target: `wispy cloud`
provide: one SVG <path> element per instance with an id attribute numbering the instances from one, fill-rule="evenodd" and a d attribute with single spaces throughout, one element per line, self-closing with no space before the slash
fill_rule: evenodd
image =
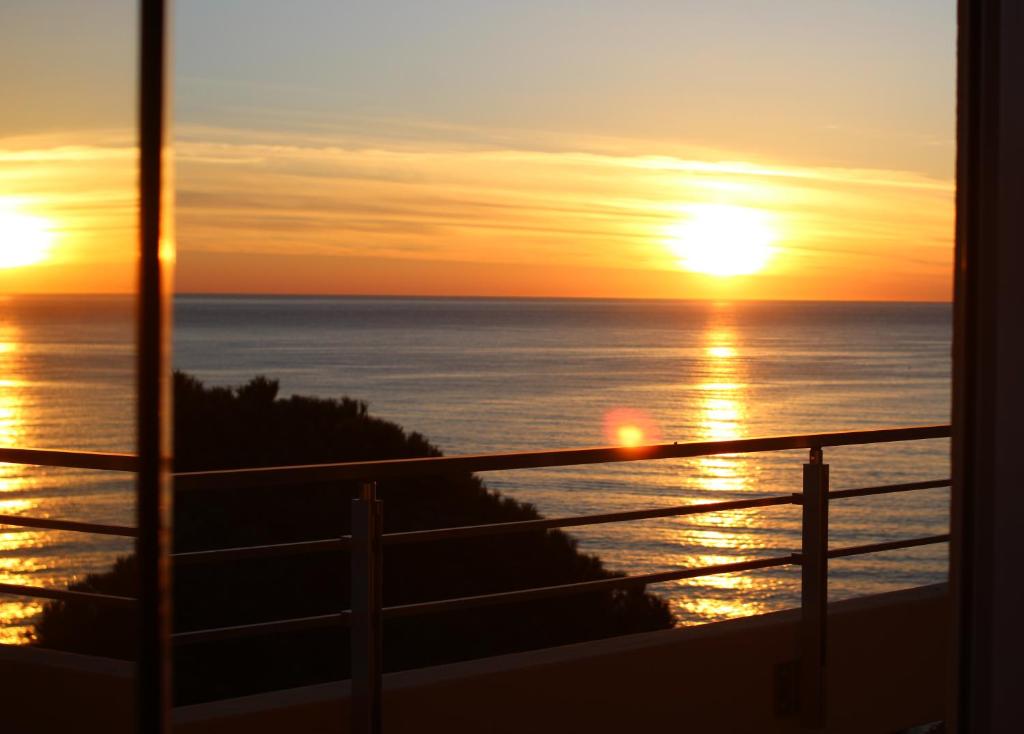
<path id="1" fill-rule="evenodd" d="M 135 190 L 137 153 L 130 131 L 113 130 L 86 133 L 41 135 L 0 138 L 0 198 L 12 201 L 49 221 L 59 236 L 54 258 L 55 263 L 132 261 L 137 195 Z"/>
<path id="2" fill-rule="evenodd" d="M 683 218 L 685 204 L 715 201 L 764 209 L 777 219 L 784 238 L 780 244 L 806 261 L 833 256 L 886 254 L 893 266 L 948 262 L 953 184 L 905 171 L 794 166 L 729 158 L 709 159 L 625 153 L 626 141 L 554 139 L 514 141 L 505 134 L 501 145 L 483 145 L 480 140 L 461 146 L 426 136 L 414 145 L 371 140 L 364 134 L 347 140 L 306 133 L 276 134 L 272 145 L 263 131 L 185 128 L 178 146 L 182 248 L 186 250 L 327 253 L 517 263 L 582 261 L 605 267 L 675 267 L 662 241 L 665 229 Z"/>
<path id="3" fill-rule="evenodd" d="M 851 278 L 941 282 L 951 260 L 953 183 L 908 171 L 795 165 L 698 147 L 654 154 L 651 142 L 502 130 L 482 130 L 382 121 L 382 135 L 369 134 L 364 126 L 327 126 L 294 132 L 189 126 L 176 129 L 178 239 L 182 260 L 198 254 L 349 258 L 403 262 L 403 273 L 416 263 L 469 263 L 491 268 L 498 279 L 504 266 L 675 272 L 677 261 L 665 241 L 693 203 L 723 203 L 760 209 L 770 214 L 781 236 L 768 274 L 781 283 L 808 274 L 841 272 Z M 53 220 L 62 233 L 61 257 L 68 262 L 130 261 L 134 243 L 136 148 L 130 131 L 107 131 L 78 136 L 38 136 L 0 139 L 0 197 L 18 197 L 36 212 Z"/>

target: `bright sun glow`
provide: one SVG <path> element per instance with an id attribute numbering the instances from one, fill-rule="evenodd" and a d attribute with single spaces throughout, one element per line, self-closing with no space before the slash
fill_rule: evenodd
<path id="1" fill-rule="evenodd" d="M 772 244 L 779 238 L 768 214 L 761 210 L 731 205 L 701 204 L 687 207 L 688 218 L 668 228 L 666 244 L 679 259 L 681 267 L 688 271 L 718 276 L 748 275 L 762 271 L 773 254 Z"/>
<path id="2" fill-rule="evenodd" d="M 0 268 L 12 268 L 36 264 L 46 259 L 55 239 L 50 222 L 44 218 L 22 212 L 12 206 L 0 204 Z"/>

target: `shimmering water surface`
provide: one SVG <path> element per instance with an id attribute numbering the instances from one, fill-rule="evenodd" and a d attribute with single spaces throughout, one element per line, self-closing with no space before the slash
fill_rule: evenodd
<path id="1" fill-rule="evenodd" d="M 0 445 L 47 448 L 125 452 L 133 452 L 133 373 L 134 361 L 132 303 L 123 297 L 0 297 Z M 133 524 L 132 481 L 113 473 L 0 464 L 0 514 L 18 514 L 120 524 Z M 0 582 L 62 587 L 72 578 L 106 568 L 116 554 L 131 550 L 128 541 L 109 537 L 18 528 L 0 525 Z M 40 611 L 43 602 L 0 595 L 0 642 L 21 642 L 34 616 Z"/>
<path id="2" fill-rule="evenodd" d="M 650 440 L 687 441 L 949 422 L 950 306 L 934 304 L 766 303 L 436 299 L 180 297 L 176 305 L 175 364 L 214 384 L 236 384 L 258 373 L 281 379 L 283 394 L 348 395 L 368 401 L 372 412 L 424 434 L 449 454 L 588 446 L 618 440 L 621 425 L 635 426 Z M 122 451 L 132 451 L 131 304 L 122 298 L 11 298 L 0 302 L 0 444 Z M 487 474 L 488 484 L 553 516 L 662 506 L 799 490 L 805 451 Z M 787 553 L 799 547 L 799 510 L 794 506 L 591 527 L 572 531 L 586 551 L 597 553 L 615 570 L 645 572 Z M 0 511 L 113 522 L 131 521 L 130 487 L 111 475 L 0 465 Z M 685 624 L 782 609 L 798 602 L 798 572 L 779 569 L 657 585 Z M 0 532 L 0 581 L 53 585 L 105 566 L 125 545 L 108 539 L 8 528 Z M 831 510 L 831 539 L 836 546 L 944 532 L 948 523 L 948 490 L 836 501 Z M 826 450 L 834 488 L 948 477 L 947 440 Z M 945 545 L 833 561 L 830 578 L 832 599 L 934 582 L 946 575 Z M 40 605 L 0 596 L 0 638 L 15 642 Z"/>

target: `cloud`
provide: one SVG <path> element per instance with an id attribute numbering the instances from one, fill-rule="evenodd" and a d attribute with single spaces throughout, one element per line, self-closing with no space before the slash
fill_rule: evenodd
<path id="1" fill-rule="evenodd" d="M 905 244 L 905 264 L 947 264 L 952 220 L 952 183 L 905 171 L 797 166 L 745 161 L 738 158 L 701 159 L 627 152 L 628 141 L 541 136 L 541 141 L 504 132 L 489 146 L 481 134 L 464 146 L 423 132 L 418 140 L 371 139 L 365 132 L 344 137 L 302 132 L 282 133 L 202 127 L 181 129 L 178 147 L 182 248 L 187 251 L 295 252 L 379 255 L 479 262 L 587 264 L 605 267 L 676 267 L 663 244 L 664 231 L 683 217 L 686 204 L 719 201 L 763 209 L 775 216 L 785 236 L 782 247 L 813 261 L 832 256 L 885 256 L 896 263 L 903 257 L 891 247 L 893 241 Z"/>
<path id="2" fill-rule="evenodd" d="M 112 263 L 125 266 L 134 263 L 137 210 L 137 153 L 130 130 L 108 130 L 0 138 L 0 200 L 16 203 L 21 208 L 46 220 L 57 236 L 49 266 L 97 264 L 96 278 L 102 285 L 102 290 L 126 290 L 131 288 L 131 280 L 111 281 L 113 271 L 104 267 Z"/>
<path id="3" fill-rule="evenodd" d="M 882 267 L 892 277 L 935 279 L 949 272 L 952 248 L 953 182 L 897 170 L 807 166 L 757 159 L 734 152 L 664 146 L 671 154 L 653 152 L 653 142 L 408 123 L 387 120 L 376 137 L 363 123 L 288 132 L 184 125 L 175 130 L 178 242 L 182 260 L 199 253 L 330 257 L 411 263 L 461 263 L 490 267 L 500 279 L 503 266 L 521 266 L 523 273 L 546 267 L 663 272 L 676 270 L 677 263 L 666 241 L 693 203 L 723 203 L 760 209 L 770 216 L 780 235 L 769 275 L 789 278 L 817 274 L 872 279 Z M 136 149 L 131 131 L 112 131 L 0 139 L 0 197 L 16 197 L 57 223 L 62 233 L 61 257 L 68 262 L 131 260 L 134 252 L 136 201 Z"/>

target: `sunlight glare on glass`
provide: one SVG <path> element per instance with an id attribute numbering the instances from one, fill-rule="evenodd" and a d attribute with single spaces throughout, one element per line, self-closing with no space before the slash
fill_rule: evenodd
<path id="1" fill-rule="evenodd" d="M 667 231 L 666 243 L 671 252 L 678 258 L 680 266 L 687 271 L 723 277 L 754 274 L 764 269 L 774 253 L 773 244 L 779 237 L 768 213 L 758 209 L 732 205 L 714 204 L 701 204 L 687 207 L 685 219 L 670 226 Z"/>
<path id="2" fill-rule="evenodd" d="M 23 267 L 36 264 L 45 260 L 48 256 L 55 240 L 55 234 L 52 229 L 52 223 L 45 218 L 23 212 L 13 205 L 6 203 L 0 203 L 0 269 Z"/>

